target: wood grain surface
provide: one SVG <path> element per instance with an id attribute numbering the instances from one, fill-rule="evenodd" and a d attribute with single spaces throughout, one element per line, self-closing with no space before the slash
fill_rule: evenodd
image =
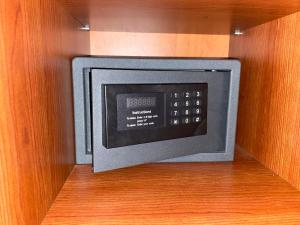
<path id="1" fill-rule="evenodd" d="M 230 43 L 230 56 L 241 58 L 242 68 L 238 118 L 237 141 L 238 145 L 252 153 L 255 158 L 274 171 L 293 185 L 300 189 L 300 62 L 300 13 L 297 13 L 248 30 L 247 30 L 243 36 L 236 37 L 232 37 Z"/>
<path id="2" fill-rule="evenodd" d="M 108 55 L 131 56 L 141 56 L 164 57 L 228 57 L 229 49 L 229 35 L 212 35 L 190 34 L 178 34 L 156 33 L 143 33 L 121 32 L 106 32 L 92 31 L 90 35 L 91 53 L 93 55 Z"/>
<path id="3" fill-rule="evenodd" d="M 105 31 L 145 32 L 174 33 L 228 34 L 238 27 L 243 30 L 292 13 L 300 10 L 300 4 L 299 0 L 274 0 L 270 1 L 262 0 L 220 0 L 216 1 L 208 0 L 132 0 L 59 0 L 72 14 L 72 15 L 82 23 L 91 25 L 92 30 Z"/>
<path id="4" fill-rule="evenodd" d="M 91 166 L 76 166 L 72 172 L 44 220 L 42 225 L 62 225 L 93 224 L 112 225 L 169 224 L 187 225 L 196 224 L 264 224 L 284 224 L 293 225 L 300 224 L 300 193 L 281 178 L 277 176 L 257 162 L 247 156 L 240 155 L 238 161 L 221 163 L 195 163 L 151 164 L 128 168 L 93 175 Z"/>
<path id="5" fill-rule="evenodd" d="M 72 108 L 71 71 L 71 57 L 89 50 L 88 41 L 88 35 L 77 32 L 79 24 L 64 11 L 55 1 L 49 0 L 0 0 L 0 7 L 0 225 L 36 225 L 40 223 L 73 167 L 74 159 L 74 140 Z"/>

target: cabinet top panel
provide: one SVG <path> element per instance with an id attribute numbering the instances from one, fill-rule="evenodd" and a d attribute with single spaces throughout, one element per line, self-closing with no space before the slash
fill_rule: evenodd
<path id="1" fill-rule="evenodd" d="M 276 0 L 272 1 L 258 0 L 219 0 L 215 1 L 209 0 L 116 0 L 56 0 L 62 3 L 69 12 L 82 24 L 89 24 L 92 30 L 107 31 L 144 32 L 157 33 L 192 33 L 215 34 L 226 34 L 234 32 L 237 29 L 244 30 L 264 23 L 296 12 L 300 10 L 300 0 Z"/>

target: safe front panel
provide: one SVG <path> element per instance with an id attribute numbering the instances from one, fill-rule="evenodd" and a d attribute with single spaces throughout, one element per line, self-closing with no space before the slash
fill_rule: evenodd
<path id="1" fill-rule="evenodd" d="M 92 99 L 92 114 L 93 160 L 95 172 L 149 162 L 162 160 L 199 153 L 225 153 L 226 133 L 230 81 L 230 72 L 180 71 L 157 71 L 135 70 L 117 70 L 93 69 L 91 73 Z M 170 92 L 176 91 L 176 85 L 179 93 L 187 92 L 200 87 L 205 98 L 201 98 L 206 106 L 201 109 L 205 111 L 204 119 L 204 123 L 188 124 L 186 128 L 183 124 L 178 130 L 176 126 L 166 125 L 169 121 L 170 117 L 159 123 L 157 127 L 124 130 L 124 126 L 117 124 L 118 119 L 117 104 L 118 96 L 127 95 L 132 92 L 127 90 L 130 86 L 133 93 L 137 94 L 139 92 L 136 88 L 140 87 L 145 84 L 144 89 L 140 88 L 140 93 L 148 94 L 148 96 L 156 96 L 158 105 L 161 98 L 166 98 Z M 104 101 L 108 86 L 118 90 L 117 93 L 109 94 L 106 101 Z M 114 109 L 111 114 L 115 123 L 110 123 L 108 113 L 110 107 Z M 163 107 L 171 106 L 172 102 L 165 100 Z M 112 133 L 114 134 L 110 140 L 106 138 Z M 107 101 L 115 102 L 111 107 Z M 167 117 L 168 113 L 160 114 Z M 159 93 L 165 94 L 159 98 Z M 198 128 L 199 135 L 195 134 Z M 180 104 L 185 103 L 181 99 Z M 164 111 L 170 111 L 169 107 Z M 105 126 L 107 122 L 110 126 Z M 156 114 L 159 114 L 159 108 Z M 160 81 L 160 85 L 156 84 Z"/>

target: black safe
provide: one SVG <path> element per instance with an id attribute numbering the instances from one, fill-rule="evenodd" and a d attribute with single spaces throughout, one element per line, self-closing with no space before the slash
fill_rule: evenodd
<path id="1" fill-rule="evenodd" d="M 98 172 L 118 168 L 149 162 L 165 160 L 172 162 L 228 161 L 233 160 L 239 79 L 240 64 L 238 60 L 218 59 L 182 59 L 138 58 L 80 57 L 73 60 L 73 76 L 76 146 L 76 161 L 80 164 L 93 163 L 94 172 Z"/>

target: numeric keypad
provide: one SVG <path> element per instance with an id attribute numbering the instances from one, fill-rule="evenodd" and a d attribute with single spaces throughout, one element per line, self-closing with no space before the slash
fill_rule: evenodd
<path id="1" fill-rule="evenodd" d="M 182 124 L 199 123 L 201 122 L 201 115 L 202 109 L 201 111 L 202 103 L 202 97 L 203 95 L 201 90 L 185 90 L 187 91 L 177 92 L 173 92 L 169 94 L 171 102 L 170 107 L 171 108 L 170 113 L 169 113 L 171 117 L 170 124 L 174 126 Z"/>

